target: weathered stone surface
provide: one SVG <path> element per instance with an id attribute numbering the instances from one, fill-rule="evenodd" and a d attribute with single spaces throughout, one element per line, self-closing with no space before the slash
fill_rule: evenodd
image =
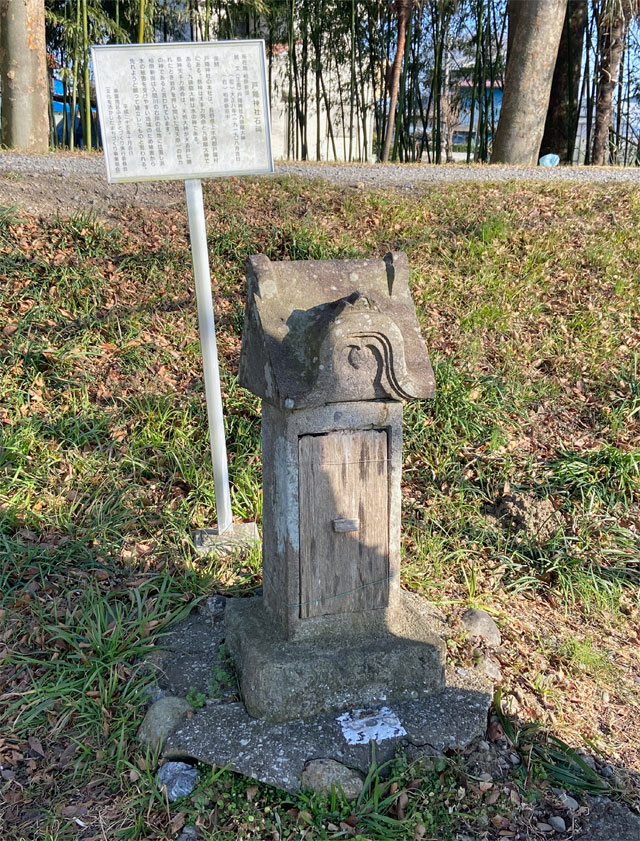
<path id="1" fill-rule="evenodd" d="M 553 788 L 552 791 L 558 798 L 562 804 L 565 808 L 571 811 L 577 811 L 579 807 L 578 801 L 574 798 L 568 795 L 566 791 L 562 789 L 557 788 Z"/>
<path id="2" fill-rule="evenodd" d="M 192 688 L 205 694 L 209 693 L 213 667 L 219 663 L 219 652 L 224 636 L 224 625 L 222 621 L 214 621 L 194 612 L 185 619 L 172 626 L 169 632 L 161 637 L 159 645 L 149 662 L 156 674 L 156 681 L 161 690 L 170 695 L 185 697 Z"/>
<path id="3" fill-rule="evenodd" d="M 177 726 L 192 708 L 190 704 L 185 698 L 177 697 L 163 697 L 156 701 L 149 709 L 138 731 L 138 739 L 153 750 L 161 748 L 167 737 Z"/>
<path id="4" fill-rule="evenodd" d="M 292 641 L 286 639 L 265 608 L 261 598 L 229 600 L 226 612 L 226 644 L 236 662 L 244 704 L 252 716 L 273 721 L 284 721 L 294 718 L 309 718 L 327 712 L 425 697 L 443 690 L 445 645 L 420 614 L 412 611 L 409 601 L 388 617 L 389 627 L 381 629 L 377 634 L 350 634 L 343 637 L 318 633 L 311 639 Z"/>
<path id="5" fill-rule="evenodd" d="M 363 780 L 360 774 L 334 760 L 328 759 L 318 759 L 309 761 L 303 770 L 301 777 L 301 788 L 310 789 L 317 792 L 331 794 L 332 787 L 343 792 L 347 800 L 355 800 L 363 789 Z"/>
<path id="6" fill-rule="evenodd" d="M 242 702 L 203 708 L 174 732 L 165 744 L 164 755 L 170 758 L 187 756 L 220 766 L 229 765 L 231 769 L 261 781 L 292 792 L 299 788 L 303 769 L 309 760 L 320 757 L 330 758 L 366 773 L 371 761 L 370 745 L 347 743 L 336 715 L 325 715 L 314 719 L 275 723 L 250 717 Z M 435 752 L 464 747 L 485 733 L 487 713 L 492 697 L 491 685 L 473 672 L 460 669 L 447 676 L 448 689 L 428 698 L 391 705 L 407 734 L 376 743 L 375 756 L 377 763 L 393 758 L 398 745 L 428 745 Z"/>
<path id="7" fill-rule="evenodd" d="M 172 802 L 181 797 L 188 796 L 194 789 L 197 783 L 198 773 L 197 769 L 183 762 L 166 762 L 159 770 L 156 777 L 159 788 L 166 788 L 168 801 Z"/>
<path id="8" fill-rule="evenodd" d="M 579 837 L 585 841 L 638 841 L 640 837 L 640 815 L 633 812 L 623 803 L 608 800 L 605 798 L 597 797 L 587 799 L 589 814 L 585 822 L 584 833 Z"/>
<path id="9" fill-rule="evenodd" d="M 481 609 L 471 608 L 465 612 L 461 618 L 461 624 L 466 630 L 470 636 L 478 637 L 482 639 L 491 647 L 499 647 L 501 643 L 501 636 L 498 628 L 495 622 L 487 612 Z"/>
<path id="10" fill-rule="evenodd" d="M 240 383 L 267 402 L 285 409 L 309 407 L 344 401 L 397 400 L 434 396 L 434 378 L 408 286 L 409 268 L 406 253 L 394 252 L 379 260 L 272 262 L 264 255 L 252 257 L 247 266 L 248 295 L 239 374 Z"/>

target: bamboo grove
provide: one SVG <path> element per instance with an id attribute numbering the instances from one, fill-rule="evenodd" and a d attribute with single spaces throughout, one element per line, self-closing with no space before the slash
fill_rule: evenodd
<path id="1" fill-rule="evenodd" d="M 286 157 L 299 160 L 331 158 L 353 161 L 374 160 L 444 162 L 453 160 L 488 161 L 499 118 L 509 43 L 509 21 L 513 0 L 224 0 L 45 0 L 49 66 L 59 85 L 56 94 L 52 83 L 51 144 L 68 147 L 97 145 L 99 137 L 92 114 L 92 87 L 89 48 L 91 44 L 264 37 L 266 45 L 271 99 L 286 111 Z M 564 162 L 630 164 L 640 162 L 640 48 L 636 10 L 632 0 L 569 0 L 540 153 L 556 151 Z M 54 97 L 76 120 L 63 120 L 56 131 L 53 116 Z"/>

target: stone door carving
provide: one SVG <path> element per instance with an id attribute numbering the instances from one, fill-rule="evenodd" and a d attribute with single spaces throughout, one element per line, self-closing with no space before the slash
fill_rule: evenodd
<path id="1" fill-rule="evenodd" d="M 388 604 L 389 546 L 389 467 L 387 430 L 340 430 L 320 435 L 302 435 L 299 440 L 300 618 L 351 612 L 384 607 Z"/>

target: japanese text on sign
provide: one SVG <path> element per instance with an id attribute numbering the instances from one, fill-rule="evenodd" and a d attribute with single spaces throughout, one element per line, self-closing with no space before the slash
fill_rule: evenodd
<path id="1" fill-rule="evenodd" d="M 273 172 L 263 41 L 229 41 L 200 43 L 94 47 L 92 51 L 101 129 L 109 182 L 199 178 L 208 176 Z"/>

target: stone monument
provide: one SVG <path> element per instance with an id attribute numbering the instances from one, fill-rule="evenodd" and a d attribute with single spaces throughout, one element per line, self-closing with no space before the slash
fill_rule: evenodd
<path id="1" fill-rule="evenodd" d="M 263 599 L 230 602 L 226 615 L 227 645 L 237 664 L 244 703 L 251 715 L 276 721 L 433 694 L 444 688 L 443 644 L 422 616 L 413 609 L 400 590 L 400 552 L 402 433 L 402 404 L 404 400 L 434 396 L 434 378 L 409 291 L 407 255 L 395 253 L 382 260 L 271 263 L 265 256 L 249 261 L 247 307 L 240 366 L 240 383 L 262 399 L 263 492 Z"/>
<path id="2" fill-rule="evenodd" d="M 427 602 L 400 589 L 402 403 L 434 396 L 434 376 L 408 287 L 409 269 L 406 254 L 397 251 L 377 260 L 272 262 L 262 255 L 249 260 L 247 298 L 239 383 L 262 399 L 263 505 L 263 596 L 228 600 L 224 620 L 224 641 L 234 660 L 243 702 L 217 707 L 215 717 L 198 714 L 169 740 L 167 756 L 194 755 L 289 789 L 297 787 L 306 759 L 323 757 L 367 768 L 369 738 L 384 743 L 388 755 L 399 739 L 440 749 L 465 743 L 484 728 L 491 689 L 482 678 L 460 671 L 445 678 L 445 647 Z M 278 749 L 278 762 L 271 769 L 264 751 Z"/>

